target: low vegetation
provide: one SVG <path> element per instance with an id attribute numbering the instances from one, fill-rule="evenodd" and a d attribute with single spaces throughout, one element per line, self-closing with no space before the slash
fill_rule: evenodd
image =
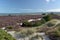
<path id="1" fill-rule="evenodd" d="M 32 21 L 34 22 L 28 22 L 27 21 L 23 22 L 23 25 L 21 26 L 26 27 L 33 27 L 38 26 L 42 24 L 41 21 L 34 21 L 36 22 Z"/>
<path id="2" fill-rule="evenodd" d="M 55 25 L 55 24 L 50 22 L 50 23 L 47 24 L 48 27 L 51 27 Z"/>
<path id="3" fill-rule="evenodd" d="M 43 40 L 42 36 L 38 35 L 35 36 L 29 39 L 32 40 L 37 40 L 35 39 L 39 40 Z"/>
<path id="4" fill-rule="evenodd" d="M 5 28 L 9 29 L 13 29 L 13 27 L 11 26 L 9 26 Z"/>
<path id="5" fill-rule="evenodd" d="M 15 40 L 11 35 L 4 31 L 5 30 L 0 29 L 0 40 Z"/>
<path id="6" fill-rule="evenodd" d="M 51 15 L 47 14 L 49 15 L 44 16 L 43 18 L 46 22 L 51 20 L 51 18 L 52 20 Z"/>
<path id="7" fill-rule="evenodd" d="M 18 32 L 16 32 L 17 35 L 20 35 L 20 37 L 26 37 L 31 35 L 36 31 L 32 29 L 22 29 Z M 18 33 L 19 34 L 17 34 L 17 33 Z"/>
<path id="8" fill-rule="evenodd" d="M 56 25 L 53 29 L 52 27 L 52 30 L 50 30 L 45 34 L 48 34 L 51 39 L 54 40 L 60 40 L 60 24 Z"/>
<path id="9" fill-rule="evenodd" d="M 60 25 L 59 23 L 58 28 L 54 29 L 55 28 L 52 28 L 53 25 L 54 27 L 55 23 L 49 23 L 47 24 L 43 27 L 37 27 L 51 20 L 51 18 L 52 20 L 51 15 L 47 15 L 43 14 L 45 16 L 43 17 L 42 18 L 42 19 L 38 21 L 31 21 L 33 22 L 24 21 L 22 26 L 20 31 L 20 28 L 18 32 L 16 32 L 17 36 L 19 36 L 19 38 L 22 37 L 24 37 L 32 35 L 33 33 L 40 32 L 44 32 L 48 35 L 50 35 L 48 36 L 53 38 L 54 37 L 60 37 Z M 15 40 L 11 35 L 6 33 L 3 29 L 3 31 L 0 30 L 1 31 L 0 35 L 1 35 L 0 39 L 3 40 Z M 36 36 L 31 38 L 30 40 L 34 40 L 35 38 L 38 39 L 42 37 L 38 35 L 37 35 Z M 7 28 L 6 26 L 6 29 L 11 30 L 14 28 L 12 26 L 8 26 Z M 51 29 L 49 28 L 50 27 L 55 30 L 51 31 Z M 25 28 L 24 29 L 24 27 L 25 27 Z M 30 28 L 27 28 L 28 27 Z M 48 27 L 47 27 L 47 26 L 48 26 Z"/>
<path id="10" fill-rule="evenodd" d="M 22 25 L 24 27 L 34 27 L 39 26 L 45 23 L 46 22 L 51 20 L 51 15 L 48 15 L 44 16 L 41 20 L 37 21 L 27 22 L 29 21 L 24 21 Z"/>

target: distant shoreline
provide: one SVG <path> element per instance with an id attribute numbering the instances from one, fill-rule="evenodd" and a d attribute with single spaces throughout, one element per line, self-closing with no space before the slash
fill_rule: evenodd
<path id="1" fill-rule="evenodd" d="M 44 12 L 37 12 L 33 13 L 0 13 L 0 16 L 6 16 L 10 15 L 14 16 L 25 15 L 39 15 L 43 14 Z M 60 14 L 60 12 L 53 12 L 55 14 Z M 45 13 L 46 14 L 50 14 L 51 12 L 45 12 Z"/>

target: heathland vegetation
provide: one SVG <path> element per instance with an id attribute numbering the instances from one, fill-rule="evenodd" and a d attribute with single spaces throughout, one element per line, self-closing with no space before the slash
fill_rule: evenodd
<path id="1" fill-rule="evenodd" d="M 0 40 L 15 40 L 13 37 L 4 30 L 0 29 Z"/>
<path id="2" fill-rule="evenodd" d="M 41 20 L 38 20 L 38 21 L 31 21 L 31 22 L 28 22 L 28 20 L 24 20 L 25 19 L 28 17 L 24 16 L 24 17 L 27 17 L 23 19 L 24 21 L 20 20 L 22 18 L 22 15 L 21 18 L 18 16 L 18 19 L 16 19 L 17 16 L 15 17 L 9 15 L 8 17 L 6 17 L 6 19 L 3 20 L 6 21 L 6 22 L 2 22 L 2 21 L 0 21 L 2 24 L 3 27 L 5 27 L 5 29 L 4 30 L 0 29 L 0 35 L 1 35 L 0 40 L 15 40 L 11 35 L 6 32 L 11 32 L 12 33 L 11 31 L 15 31 L 15 33 L 17 35 L 18 34 L 18 36 L 16 36 L 20 38 L 20 37 L 23 37 L 23 38 L 28 36 L 29 37 L 30 35 L 33 35 L 34 33 L 41 33 L 41 32 L 45 33 L 46 35 L 48 35 L 49 38 L 53 40 L 58 40 L 60 38 L 60 19 L 59 19 L 59 16 L 51 13 L 51 14 L 47 14 L 47 15 L 46 14 L 42 14 L 43 15 L 43 17 L 41 17 Z M 37 35 L 37 36 L 31 37 L 31 39 L 30 40 L 34 40 L 36 38 L 36 39 L 42 38 L 43 39 L 43 37 L 41 37 L 40 35 Z M 7 20 L 8 17 L 9 17 L 10 19 L 8 19 L 8 22 L 6 20 Z M 35 15 L 34 18 L 32 17 L 33 19 L 36 18 Z M 15 19 L 10 21 L 10 19 Z M 39 18 L 40 16 L 36 17 Z M 3 23 L 5 23 L 6 25 L 3 24 Z M 58 19 L 56 18 L 58 16 Z M 9 24 L 6 24 L 6 22 Z M 4 18 L 2 18 L 0 20 Z M 22 25 L 20 25 L 22 23 Z M 5 32 L 4 30 L 6 30 Z M 17 21 L 17 20 L 19 20 Z M 20 19 L 19 18 L 20 18 Z M 31 19 L 31 18 L 30 19 Z M 21 22 L 20 22 L 21 21 Z"/>
<path id="3" fill-rule="evenodd" d="M 45 16 L 40 19 L 42 20 L 37 21 L 27 22 L 29 21 L 24 21 L 22 25 L 22 26 L 27 27 L 34 27 L 39 26 L 51 20 L 51 18 L 52 20 L 51 15 L 45 15 Z"/>

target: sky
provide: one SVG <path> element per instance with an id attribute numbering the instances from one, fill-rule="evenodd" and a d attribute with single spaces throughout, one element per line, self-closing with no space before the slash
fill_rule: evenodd
<path id="1" fill-rule="evenodd" d="M 60 12 L 60 0 L 0 0 L 0 13 L 21 13 L 34 12 Z"/>

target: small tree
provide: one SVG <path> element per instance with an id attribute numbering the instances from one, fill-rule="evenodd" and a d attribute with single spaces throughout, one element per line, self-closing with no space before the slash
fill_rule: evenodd
<path id="1" fill-rule="evenodd" d="M 42 15 L 47 15 L 44 13 L 42 13 Z"/>
<path id="2" fill-rule="evenodd" d="M 47 15 L 42 18 L 46 21 L 50 21 L 51 19 L 51 15 Z"/>

